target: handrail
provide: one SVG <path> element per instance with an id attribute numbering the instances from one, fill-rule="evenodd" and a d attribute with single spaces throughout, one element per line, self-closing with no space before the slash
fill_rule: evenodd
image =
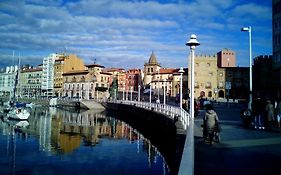
<path id="1" fill-rule="evenodd" d="M 169 105 L 165 104 L 152 103 L 140 101 L 119 100 L 118 100 L 107 100 L 107 102 L 112 103 L 124 104 L 134 106 L 145 109 L 152 110 L 155 112 L 161 113 L 161 114 L 165 115 L 174 120 L 176 117 L 182 124 L 185 131 L 188 127 L 190 123 L 191 117 L 190 119 L 189 113 L 188 113 L 183 109 L 176 106 Z"/>
<path id="2" fill-rule="evenodd" d="M 109 100 L 106 102 L 113 103 L 125 104 L 147 109 L 152 110 L 155 112 L 158 112 L 167 116 L 173 119 L 176 117 L 180 120 L 183 126 L 183 127 L 186 131 L 186 137 L 180 165 L 178 175 L 193 175 L 194 173 L 194 119 L 186 111 L 181 108 L 175 106 L 160 104 L 146 102 L 138 101 L 131 101 L 125 100 L 127 101 L 117 100 Z"/>

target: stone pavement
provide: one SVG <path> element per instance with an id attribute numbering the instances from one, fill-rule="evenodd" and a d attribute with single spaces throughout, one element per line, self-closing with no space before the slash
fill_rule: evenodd
<path id="1" fill-rule="evenodd" d="M 231 106 L 228 108 L 225 106 L 214 106 L 219 116 L 222 130 L 220 134 L 222 142 L 211 145 L 203 142 L 201 125 L 203 116 L 205 111 L 200 111 L 199 117 L 195 119 L 195 125 L 194 129 L 195 139 L 195 163 L 194 174 L 197 175 L 241 175 L 247 174 L 248 175 L 270 175 L 281 174 L 281 129 L 274 129 L 271 131 L 248 129 L 244 127 L 241 119 L 240 118 L 240 112 L 243 107 Z"/>

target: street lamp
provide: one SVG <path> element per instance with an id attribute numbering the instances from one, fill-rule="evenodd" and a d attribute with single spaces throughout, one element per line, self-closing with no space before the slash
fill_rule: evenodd
<path id="1" fill-rule="evenodd" d="M 245 27 L 241 28 L 241 31 L 244 32 L 249 32 L 249 54 L 250 52 L 249 57 L 249 65 L 250 71 L 249 69 L 250 73 L 249 71 L 250 78 L 249 83 L 250 83 L 249 88 L 249 100 L 248 109 L 251 110 L 252 108 L 252 50 L 251 35 L 251 26 L 247 27 Z"/>
<path id="2" fill-rule="evenodd" d="M 190 93 L 190 115 L 193 120 L 194 118 L 194 83 L 195 85 L 194 76 L 194 61 L 195 53 L 194 53 L 196 46 L 200 45 L 196 38 L 196 35 L 194 34 L 192 34 L 189 41 L 186 44 L 186 46 L 190 46 L 191 52 L 191 65 L 190 76 L 191 80 Z"/>
<path id="3" fill-rule="evenodd" d="M 130 99 L 132 102 L 132 95 L 133 87 L 131 85 L 130 94 L 131 95 Z"/>
<path id="4" fill-rule="evenodd" d="M 140 101 L 140 90 L 141 86 L 139 84 L 138 86 L 138 101 Z"/>
<path id="5" fill-rule="evenodd" d="M 182 80 L 182 76 L 184 72 L 183 68 L 181 67 L 179 71 L 178 71 L 180 74 L 180 108 L 182 108 L 182 83 L 183 85 Z"/>
<path id="6" fill-rule="evenodd" d="M 125 96 L 125 82 L 123 82 L 123 98 L 122 98 L 124 102 Z"/>
<path id="7" fill-rule="evenodd" d="M 166 79 L 163 79 L 164 83 L 164 85 L 163 92 L 164 90 L 163 95 L 164 96 L 163 103 L 165 106 L 166 102 Z"/>
<path id="8" fill-rule="evenodd" d="M 158 91 L 158 100 L 160 104 L 160 99 L 159 95 L 160 97 L 159 92 L 159 81 L 160 77 L 159 76 L 160 68 L 157 69 L 158 76 L 157 77 L 158 81 L 157 85 Z"/>
<path id="9" fill-rule="evenodd" d="M 151 81 L 149 85 L 150 85 L 149 98 L 149 102 L 151 107 L 151 95 L 152 91 L 151 93 L 152 89 L 151 85 L 152 87 L 151 83 Z"/>

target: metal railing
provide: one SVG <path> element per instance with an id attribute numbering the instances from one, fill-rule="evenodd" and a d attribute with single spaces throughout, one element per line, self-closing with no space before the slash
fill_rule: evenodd
<path id="1" fill-rule="evenodd" d="M 174 120 L 175 119 L 177 118 L 182 124 L 184 130 L 186 130 L 188 127 L 190 123 L 190 120 L 189 113 L 188 113 L 184 110 L 178 107 L 170 105 L 166 105 L 162 104 L 152 103 L 140 101 L 118 100 L 109 100 L 106 102 L 113 103 L 124 104 L 138 107 L 153 111 L 159 113 L 160 113 Z"/>
<path id="2" fill-rule="evenodd" d="M 141 108 L 147 109 L 152 111 L 160 113 L 172 119 L 178 118 L 178 120 L 182 123 L 184 131 L 185 129 L 186 131 L 186 138 L 184 148 L 180 165 L 178 175 L 193 175 L 194 173 L 194 119 L 184 110 L 178 107 L 174 106 L 161 104 L 153 103 L 138 101 L 131 101 L 125 100 L 127 101 L 119 100 L 108 100 L 105 102 L 112 103 L 123 104 L 135 106 Z"/>

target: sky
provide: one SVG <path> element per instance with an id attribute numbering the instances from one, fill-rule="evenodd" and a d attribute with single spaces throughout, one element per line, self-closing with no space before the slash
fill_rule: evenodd
<path id="1" fill-rule="evenodd" d="M 106 67 L 135 68 L 143 68 L 144 63 L 148 61 L 153 50 L 162 67 L 171 68 L 187 67 L 190 50 L 185 44 L 189 39 L 191 34 L 196 34 L 200 45 L 195 49 L 195 54 L 213 55 L 225 48 L 236 51 L 237 67 L 249 66 L 249 32 L 241 32 L 241 27 L 252 26 L 252 48 L 253 58 L 260 55 L 272 55 L 272 0 L 151 0 L 34 0 L 0 0 L 0 68 L 17 64 L 17 58 L 20 57 L 21 64 L 28 64 L 35 66 L 42 64 L 42 59 L 52 53 L 59 53 L 76 54 L 87 64 L 97 63 Z"/>

